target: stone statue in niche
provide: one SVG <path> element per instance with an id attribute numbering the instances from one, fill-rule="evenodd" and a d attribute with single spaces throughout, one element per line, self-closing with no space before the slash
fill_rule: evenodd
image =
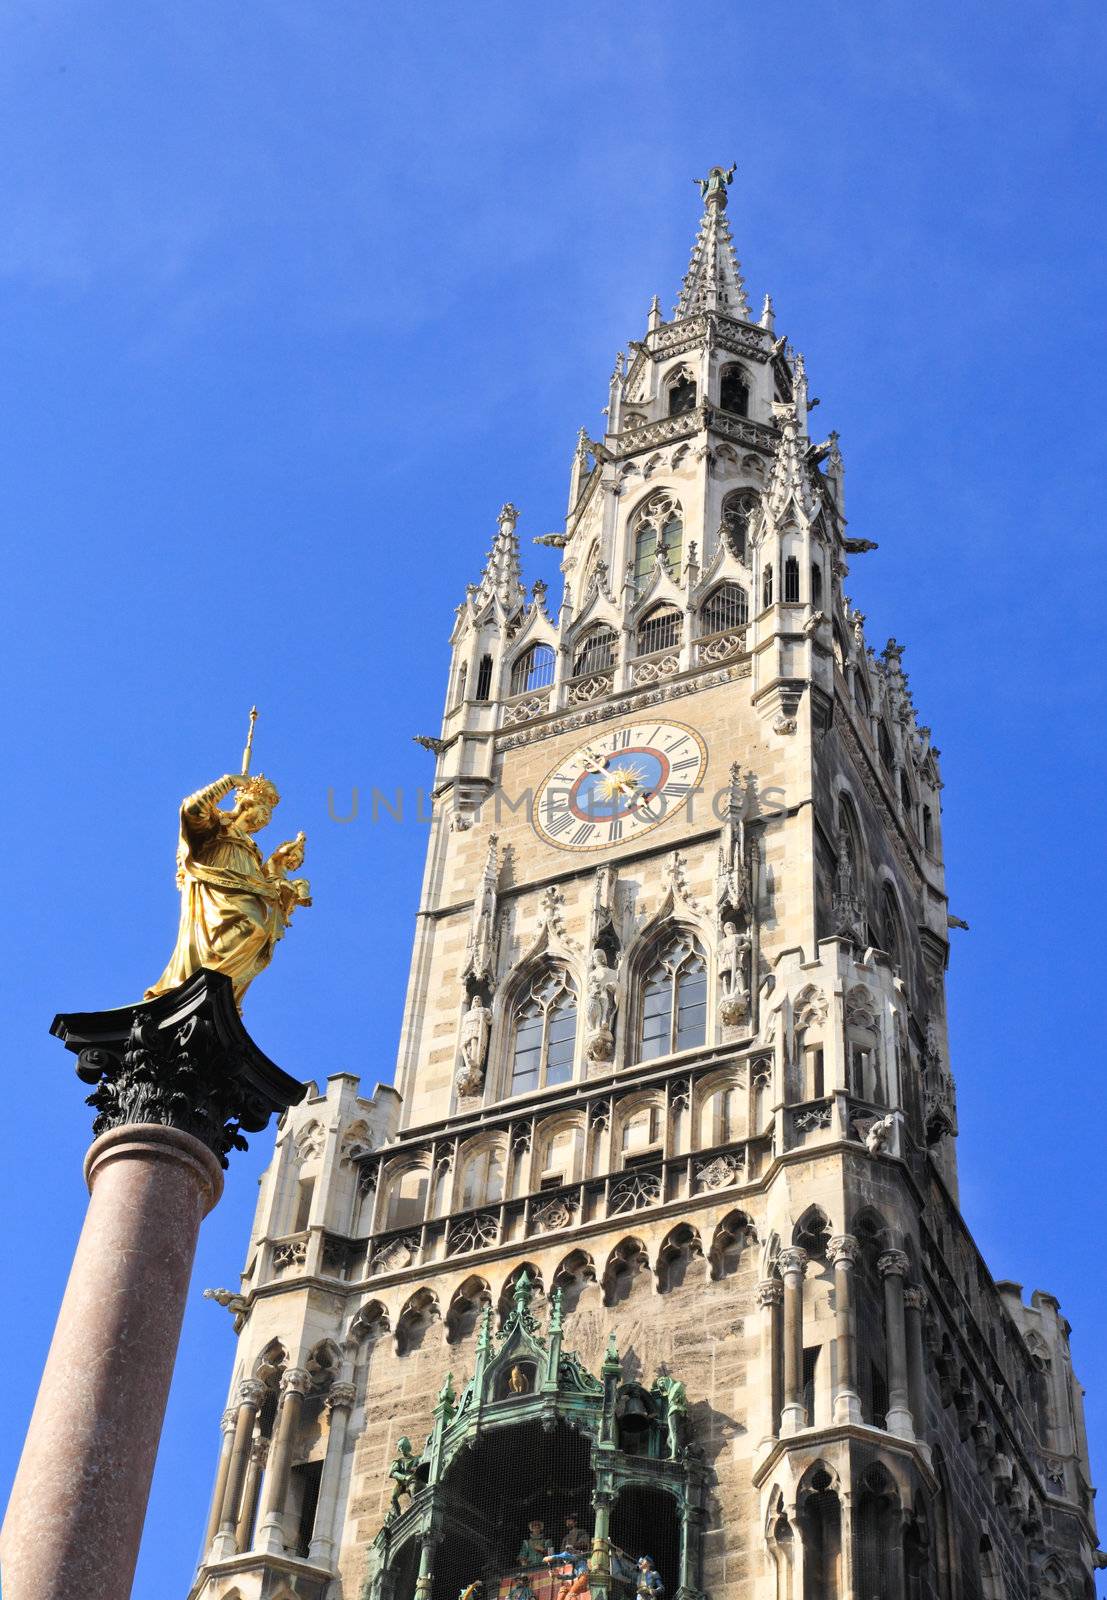
<path id="1" fill-rule="evenodd" d="M 663 1405 L 666 1424 L 670 1458 L 678 1460 L 687 1441 L 687 1399 L 686 1388 L 683 1382 L 668 1375 L 661 1375 L 653 1386 L 654 1395 Z"/>
<path id="2" fill-rule="evenodd" d="M 397 1454 L 391 1464 L 388 1476 L 392 1483 L 391 1501 L 387 1520 L 393 1520 L 400 1515 L 400 1500 L 402 1496 L 412 1497 L 419 1462 L 413 1451 L 410 1439 L 405 1436 L 397 1441 Z"/>
<path id="3" fill-rule="evenodd" d="M 586 1018 L 588 1032 L 587 1053 L 591 1061 L 606 1061 L 613 1058 L 615 1044 L 615 1024 L 619 1001 L 619 982 L 617 974 L 610 965 L 606 952 L 597 946 L 592 953 L 592 962 L 587 981 L 587 995 Z"/>
<path id="4" fill-rule="evenodd" d="M 750 992 L 749 973 L 752 944 L 748 932 L 740 931 L 735 921 L 727 921 L 724 925 L 719 951 L 719 970 L 722 989 L 719 1009 L 721 1022 L 730 1025 L 741 1023 L 749 1016 Z"/>
<path id="5" fill-rule="evenodd" d="M 483 1088 L 485 1068 L 492 1018 L 491 1010 L 485 1005 L 480 995 L 476 994 L 471 998 L 468 1010 L 463 1014 L 459 1038 L 459 1064 L 455 1082 L 458 1094 L 468 1097 L 480 1094 Z"/>

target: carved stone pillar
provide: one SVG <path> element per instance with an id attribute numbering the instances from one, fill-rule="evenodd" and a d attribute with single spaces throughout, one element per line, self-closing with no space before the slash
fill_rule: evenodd
<path id="1" fill-rule="evenodd" d="M 346 1447 L 349 1419 L 357 1395 L 353 1383 L 340 1382 L 332 1385 L 325 1402 L 329 1420 L 327 1443 L 320 1483 L 314 1530 L 309 1547 L 309 1560 L 328 1567 L 333 1564 L 337 1526 L 338 1500 Z"/>
<path id="2" fill-rule="evenodd" d="M 757 1387 L 764 1409 L 761 1431 L 761 1445 L 768 1446 L 776 1439 L 779 1425 L 781 1402 L 780 1308 L 783 1300 L 783 1286 L 779 1277 L 760 1280 L 757 1286 L 757 1297 L 761 1315 L 761 1360 L 763 1380 Z"/>
<path id="3" fill-rule="evenodd" d="M 925 1292 L 920 1286 L 905 1288 L 904 1294 L 907 1352 L 909 1399 L 916 1437 L 922 1439 L 925 1433 L 926 1417 L 926 1387 L 923 1330 L 923 1315 L 928 1301 Z"/>
<path id="4" fill-rule="evenodd" d="M 782 1249 L 777 1260 L 783 1279 L 784 1319 L 783 1342 L 783 1397 L 781 1434 L 791 1434 L 805 1427 L 807 1422 L 803 1398 L 803 1288 L 808 1258 L 806 1250 L 795 1246 Z"/>
<path id="5" fill-rule="evenodd" d="M 914 1439 L 915 1431 L 910 1406 L 904 1304 L 904 1278 L 909 1266 L 909 1259 L 902 1251 L 894 1250 L 880 1255 L 877 1265 L 883 1279 L 888 1361 L 888 1404 L 886 1422 L 888 1431 L 904 1438 Z"/>
<path id="6" fill-rule="evenodd" d="M 224 1412 L 221 1419 L 221 1444 L 209 1516 L 203 1543 L 203 1550 L 205 1558 L 218 1531 L 232 1452 L 238 1410 L 236 1406 L 230 1406 Z"/>
<path id="7" fill-rule="evenodd" d="M 218 1530 L 213 1540 L 209 1554 L 212 1560 L 226 1559 L 238 1552 L 236 1533 L 239 1510 L 248 1469 L 257 1415 L 267 1393 L 266 1386 L 257 1379 L 247 1379 L 240 1382 L 238 1396 L 239 1401 L 230 1461 L 220 1513 Z"/>
<path id="8" fill-rule="evenodd" d="M 269 1440 L 256 1435 L 252 1442 L 235 1532 L 235 1540 L 238 1551 L 243 1552 L 251 1548 L 253 1531 L 256 1518 L 260 1486 L 269 1450 Z"/>
<path id="9" fill-rule="evenodd" d="M 201 970 L 172 991 L 128 1007 L 56 1017 L 51 1030 L 78 1057 L 77 1070 L 97 1114 L 84 1171 L 91 1196 L 14 1484 L 0 1545 L 5 1600 L 71 1600 L 75 1596 L 127 1600 L 131 1589 L 201 1220 L 220 1199 L 228 1151 L 242 1145 L 240 1130 L 261 1131 L 272 1114 L 301 1099 L 305 1088 L 269 1061 L 246 1034 L 226 975 Z"/>
<path id="10" fill-rule="evenodd" d="M 861 1422 L 862 1414 L 857 1379 L 855 1312 L 853 1302 L 853 1270 L 860 1253 L 860 1244 L 854 1236 L 846 1234 L 830 1238 L 827 1254 L 834 1267 L 836 1369 L 833 1408 L 834 1422 L 845 1423 Z"/>
<path id="11" fill-rule="evenodd" d="M 275 1424 L 268 1469 L 266 1475 L 264 1501 L 254 1548 L 264 1553 L 284 1554 L 289 1543 L 285 1521 L 293 1453 L 302 1418 L 304 1399 L 311 1387 L 311 1376 L 305 1369 L 293 1367 L 287 1370 L 280 1381 L 281 1396 Z"/>

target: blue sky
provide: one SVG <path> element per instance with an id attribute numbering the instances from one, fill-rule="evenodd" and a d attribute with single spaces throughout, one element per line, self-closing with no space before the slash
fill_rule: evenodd
<path id="1" fill-rule="evenodd" d="M 692 178 L 716 161 L 739 163 L 729 214 L 753 300 L 772 290 L 779 325 L 806 354 L 821 426 L 842 431 L 851 532 L 881 545 L 855 564 L 849 587 L 876 644 L 899 637 L 916 700 L 942 751 L 951 908 L 973 925 L 955 938 L 950 984 L 964 1210 L 996 1274 L 1055 1291 L 1071 1320 L 1098 1472 L 1107 1472 L 1107 1347 L 1097 1338 L 1103 1113 L 1097 1019 L 1102 909 L 1102 336 L 1105 20 L 1097 3 L 755 5 L 384 6 L 338 0 L 192 0 L 184 7 L 9 2 L 0 18 L 0 526 L 5 532 L 4 959 L 9 1104 L 3 1204 L 8 1300 L 0 1481 L 13 1471 L 85 1203 L 79 1172 L 90 1123 L 69 1058 L 46 1033 L 53 1012 L 125 1003 L 160 971 L 173 941 L 175 811 L 181 795 L 236 763 L 251 701 L 261 704 L 257 755 L 284 792 L 280 838 L 305 826 L 315 898 L 250 996 L 246 1018 L 260 1045 L 297 1075 L 391 1077 L 425 836 L 419 822 L 330 822 L 326 790 L 416 789 L 431 773 L 411 734 L 437 731 L 453 608 L 477 574 L 502 501 L 517 502 L 525 535 L 558 526 L 577 427 L 598 428 L 615 350 L 641 334 L 652 293 L 671 306 L 699 218 Z M 143 1600 L 186 1592 L 206 1510 L 233 1347 L 230 1319 L 199 1290 L 236 1281 L 269 1136 L 234 1163 L 224 1202 L 205 1224 L 135 1592 Z M 554 553 L 532 551 L 528 575 L 556 578 Z"/>

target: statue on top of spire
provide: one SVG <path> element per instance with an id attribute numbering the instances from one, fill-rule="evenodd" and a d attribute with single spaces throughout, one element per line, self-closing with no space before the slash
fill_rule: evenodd
<path id="1" fill-rule="evenodd" d="M 706 179 L 692 179 L 700 188 L 701 197 L 707 203 L 718 204 L 725 208 L 727 201 L 727 190 L 733 179 L 736 169 L 736 163 L 732 163 L 728 170 L 716 165 L 711 168 Z"/>

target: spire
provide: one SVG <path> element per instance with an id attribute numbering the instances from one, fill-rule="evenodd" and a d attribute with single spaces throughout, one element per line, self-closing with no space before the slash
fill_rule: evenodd
<path id="1" fill-rule="evenodd" d="M 498 519 L 498 530 L 486 560 L 480 583 L 474 596 L 474 607 L 478 611 L 495 598 L 507 616 L 513 615 L 526 600 L 521 578 L 521 564 L 518 538 L 515 531 L 518 518 L 517 507 L 507 502 L 501 509 Z"/>
<path id="2" fill-rule="evenodd" d="M 779 525 L 790 503 L 794 504 L 804 518 L 809 522 L 817 515 L 818 504 L 814 494 L 806 462 L 806 440 L 802 435 L 796 406 L 792 403 L 781 403 L 774 407 L 781 433 L 766 492 L 768 512 Z"/>
<path id="3" fill-rule="evenodd" d="M 729 170 L 713 167 L 705 180 L 698 180 L 705 209 L 674 314 L 677 319 L 692 316 L 707 310 L 717 310 L 735 317 L 750 319 L 750 308 L 726 217 L 727 191 L 735 170 L 733 164 Z"/>

